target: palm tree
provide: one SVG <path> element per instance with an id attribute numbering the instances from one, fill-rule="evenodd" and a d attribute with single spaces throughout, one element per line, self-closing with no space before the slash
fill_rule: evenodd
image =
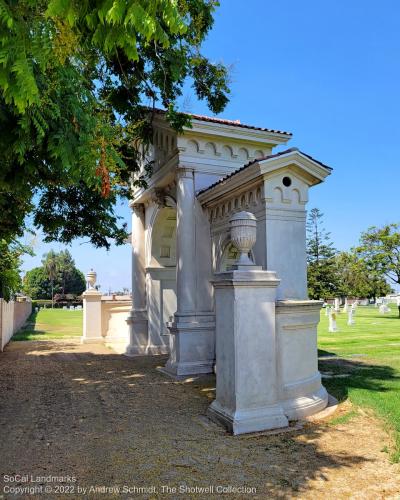
<path id="1" fill-rule="evenodd" d="M 52 308 L 54 308 L 54 282 L 57 277 L 59 266 L 57 255 L 52 249 L 46 255 L 45 253 L 44 258 L 42 261 L 44 271 L 50 281 L 51 285 Z"/>

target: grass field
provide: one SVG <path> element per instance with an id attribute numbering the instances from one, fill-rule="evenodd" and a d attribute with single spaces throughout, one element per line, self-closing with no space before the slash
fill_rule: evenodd
<path id="1" fill-rule="evenodd" d="M 320 370 L 324 375 L 323 382 L 328 391 L 340 401 L 349 398 L 355 408 L 346 418 L 350 419 L 357 414 L 357 407 L 364 407 L 373 409 L 378 416 L 382 417 L 390 428 L 394 431 L 395 441 L 395 449 L 391 451 L 391 460 L 400 462 L 400 321 L 397 307 L 391 306 L 391 313 L 381 315 L 376 307 L 357 307 L 355 319 L 356 324 L 352 326 L 347 326 L 347 314 L 343 313 L 337 315 L 337 320 L 339 331 L 335 333 L 328 333 L 328 319 L 322 310 L 318 344 L 320 359 Z"/>
<path id="2" fill-rule="evenodd" d="M 40 309 L 38 313 L 32 313 L 25 327 L 13 336 L 13 340 L 19 341 L 26 340 L 44 340 L 69 338 L 74 337 L 78 337 L 82 335 L 82 310 L 49 309 Z"/>

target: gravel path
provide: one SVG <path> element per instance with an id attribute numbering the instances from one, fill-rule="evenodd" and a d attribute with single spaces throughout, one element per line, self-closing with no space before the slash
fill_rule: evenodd
<path id="1" fill-rule="evenodd" d="M 330 426 L 326 423 L 312 424 L 277 435 L 265 434 L 237 437 L 230 436 L 203 416 L 214 393 L 214 379 L 210 376 L 200 380 L 176 382 L 159 373 L 155 368 L 165 363 L 165 357 L 129 358 L 115 354 L 102 346 L 82 346 L 76 340 L 64 341 L 12 342 L 0 356 L 0 498 L 191 498 L 210 498 L 210 492 L 200 488 L 209 488 L 216 496 L 225 487 L 225 498 L 323 498 L 397 498 L 400 493 L 399 466 L 390 464 L 383 449 L 389 438 L 379 423 L 371 415 L 363 414 L 343 425 Z M 12 488 L 42 487 L 32 496 L 20 488 L 21 495 L 14 495 Z M 65 480 L 49 482 L 49 476 L 61 477 Z M 44 487 L 53 488 L 50 494 L 46 494 Z M 246 495 L 251 488 L 255 489 L 256 494 Z"/>

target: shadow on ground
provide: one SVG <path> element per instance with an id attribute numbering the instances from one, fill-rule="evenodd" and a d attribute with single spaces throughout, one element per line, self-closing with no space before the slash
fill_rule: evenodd
<path id="1" fill-rule="evenodd" d="M 350 388 L 364 389 L 370 391 L 385 392 L 389 390 L 385 384 L 389 381 L 394 381 L 400 378 L 392 367 L 384 365 L 376 365 L 367 363 L 362 361 L 362 357 L 358 360 L 340 358 L 334 353 L 327 351 L 319 350 L 319 370 L 323 373 L 333 374 L 333 378 L 324 379 L 323 382 L 329 393 L 340 401 L 346 400 Z"/>
<path id="2" fill-rule="evenodd" d="M 312 482 L 327 487 L 332 471 L 342 471 L 345 476 L 370 462 L 372 467 L 380 469 L 374 457 L 357 451 L 356 447 L 350 446 L 346 452 L 321 444 L 328 432 L 339 432 L 324 424 L 307 424 L 303 428 L 276 435 L 256 435 L 232 437 L 205 417 L 206 410 L 215 393 L 215 379 L 211 376 L 178 383 L 160 374 L 156 368 L 165 364 L 165 356 L 129 358 L 114 354 L 101 346 L 82 346 L 77 342 L 12 342 L 4 353 L 0 354 L 0 439 L 2 451 L 0 455 L 0 474 L 74 475 L 79 485 L 117 485 L 156 486 L 160 495 L 162 485 L 200 487 L 213 486 L 254 487 L 260 497 L 290 498 L 297 495 L 304 497 Z M 351 382 L 379 391 L 379 378 L 392 376 L 390 370 L 351 363 L 354 369 L 363 372 Z M 346 396 L 345 388 L 341 399 Z"/>

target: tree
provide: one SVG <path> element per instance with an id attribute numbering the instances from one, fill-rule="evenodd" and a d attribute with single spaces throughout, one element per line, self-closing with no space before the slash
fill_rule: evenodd
<path id="1" fill-rule="evenodd" d="M 385 295 L 392 290 L 382 275 L 380 275 L 370 268 L 365 261 L 353 252 L 341 252 L 336 257 L 337 274 L 339 279 L 339 293 L 344 296 L 370 298 Z"/>
<path id="2" fill-rule="evenodd" d="M 310 299 L 325 299 L 336 294 L 338 287 L 338 278 L 335 263 L 335 258 L 336 252 L 330 239 L 330 233 L 326 232 L 323 223 L 323 215 L 318 208 L 313 208 L 309 214 L 307 225 L 307 255 L 308 269 L 307 273 L 308 277 L 308 291 Z"/>
<path id="3" fill-rule="evenodd" d="M 75 269 L 75 264 L 71 254 L 68 250 L 64 250 L 59 253 L 58 258 L 59 272 L 61 276 L 62 284 L 62 293 L 65 294 L 66 285 L 67 281 L 69 281 L 73 274 Z"/>
<path id="4" fill-rule="evenodd" d="M 51 260 L 55 260 L 57 272 L 52 283 L 49 276 L 45 270 L 44 266 L 35 268 L 27 272 L 24 278 L 24 292 L 34 299 L 51 299 L 56 294 L 66 295 L 67 294 L 78 295 L 82 294 L 86 287 L 85 278 L 82 272 L 77 269 L 73 260 L 69 252 L 66 250 L 59 253 L 58 254 L 51 250 Z M 43 262 L 46 262 L 49 254 L 46 257 Z"/>
<path id="5" fill-rule="evenodd" d="M 59 262 L 56 254 L 52 249 L 46 254 L 44 255 L 44 259 L 42 260 L 43 270 L 45 275 L 50 282 L 51 287 L 51 291 L 52 309 L 54 306 L 54 282 L 57 277 L 59 268 Z"/>
<path id="6" fill-rule="evenodd" d="M 25 275 L 23 281 L 23 290 L 26 295 L 30 297 L 34 300 L 39 299 L 50 299 L 52 295 L 50 282 L 44 271 L 43 267 L 37 267 L 28 271 Z"/>
<path id="7" fill-rule="evenodd" d="M 20 273 L 21 257 L 22 255 L 27 253 L 32 255 L 32 249 L 26 245 L 22 245 L 19 241 L 6 242 L 4 239 L 0 241 L 0 297 L 8 301 L 18 292 L 20 291 L 21 283 Z"/>
<path id="8" fill-rule="evenodd" d="M 373 270 L 376 274 L 385 276 L 390 282 L 399 285 L 400 283 L 400 224 L 392 223 L 379 228 L 377 227 L 371 227 L 361 235 L 360 244 L 356 249 L 357 254 L 364 260 L 369 269 Z"/>
<path id="9" fill-rule="evenodd" d="M 156 102 L 166 110 L 166 117 L 177 131 L 190 124 L 190 117 L 176 111 L 176 102 L 187 79 L 191 80 L 198 99 L 206 100 L 212 112 L 221 112 L 228 101 L 228 76 L 226 68 L 221 64 L 211 62 L 201 54 L 199 47 L 213 25 L 213 13 L 218 3 L 212 0 L 108 0 L 73 2 L 65 0 L 0 0 L 0 151 L 2 167 L 0 171 L 0 237 L 8 242 L 23 232 L 27 215 L 31 214 L 35 226 L 43 229 L 46 241 L 59 240 L 67 243 L 76 237 L 88 237 L 95 246 L 110 246 L 110 238 L 121 244 L 126 238 L 125 226 L 121 224 L 113 209 L 119 196 L 128 196 L 132 178 L 144 160 L 144 154 L 152 139 L 152 120 Z M 144 176 L 135 176 L 134 184 L 144 184 Z"/>

